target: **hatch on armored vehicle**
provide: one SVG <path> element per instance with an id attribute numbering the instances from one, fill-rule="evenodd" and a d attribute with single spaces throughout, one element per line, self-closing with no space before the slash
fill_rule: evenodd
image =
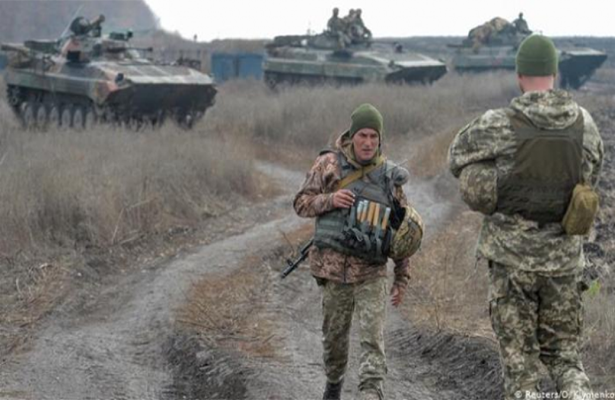
<path id="1" fill-rule="evenodd" d="M 470 30 L 467 38 L 460 44 L 449 44 L 456 50 L 452 60 L 452 65 L 455 70 L 461 72 L 477 72 L 501 69 L 510 70 L 515 70 L 515 58 L 518 46 L 532 32 L 523 18 L 523 13 L 511 23 L 504 19 L 497 17 L 485 23 Z M 583 85 L 604 62 L 607 57 L 606 53 L 593 49 L 577 45 L 557 45 L 559 61 L 559 69 L 560 83 L 562 87 L 577 89 Z"/>
<path id="2" fill-rule="evenodd" d="M 93 122 L 149 123 L 159 124 L 169 117 L 187 128 L 203 116 L 208 107 L 213 105 L 216 90 L 211 78 L 207 75 L 186 67 L 157 64 L 141 56 L 140 52 L 150 49 L 136 49 L 129 44 L 133 32 L 115 32 L 102 36 L 102 24 L 105 18 L 101 16 L 93 21 L 80 17 L 74 19 L 70 25 L 70 33 L 57 40 L 39 41 L 27 41 L 22 44 L 3 44 L 2 49 L 9 57 L 5 77 L 9 105 L 27 126 L 45 127 L 52 124 L 67 127 L 82 127 Z"/>
<path id="3" fill-rule="evenodd" d="M 265 80 L 272 86 L 281 83 L 354 83 L 376 82 L 399 83 L 431 83 L 446 74 L 446 63 L 421 54 L 406 51 L 398 43 L 376 43 L 372 38 L 371 32 L 365 27 L 358 10 L 341 19 L 334 9 L 334 15 L 329 21 L 327 30 L 320 34 L 312 35 L 278 36 L 266 47 L 267 53 L 263 67 Z"/>

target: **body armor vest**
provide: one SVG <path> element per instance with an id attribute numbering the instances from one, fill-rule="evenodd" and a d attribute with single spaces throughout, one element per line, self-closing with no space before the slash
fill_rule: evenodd
<path id="1" fill-rule="evenodd" d="M 314 241 L 315 246 L 319 248 L 329 248 L 346 255 L 355 256 L 374 263 L 381 264 L 386 263 L 395 224 L 389 223 L 395 216 L 396 201 L 393 196 L 394 184 L 393 173 L 399 167 L 386 160 L 382 165 L 367 173 L 367 179 L 357 179 L 348 184 L 345 188 L 354 192 L 357 197 L 354 206 L 349 209 L 336 209 L 316 218 Z M 341 180 L 356 170 L 345 158 L 342 154 L 338 152 L 338 158 L 341 169 Z M 370 218 L 367 218 L 367 207 L 372 210 Z M 360 217 L 365 214 L 365 218 Z"/>
<path id="2" fill-rule="evenodd" d="M 524 114 L 510 110 L 508 116 L 513 127 L 516 143 L 513 167 L 509 175 L 498 180 L 498 196 L 497 211 L 508 215 L 519 214 L 525 218 L 542 224 L 546 223 L 561 222 L 568 206 L 575 185 L 580 182 L 583 153 L 584 120 L 581 112 L 572 126 L 559 130 L 548 130 L 537 127 Z"/>

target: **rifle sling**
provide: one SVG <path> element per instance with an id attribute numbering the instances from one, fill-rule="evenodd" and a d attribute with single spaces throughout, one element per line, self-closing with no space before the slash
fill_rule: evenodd
<path id="1" fill-rule="evenodd" d="M 378 163 L 356 170 L 349 174 L 344 178 L 338 182 L 337 186 L 337 190 L 342 189 L 346 187 L 355 181 L 363 177 L 382 165 L 385 162 L 383 157 Z"/>

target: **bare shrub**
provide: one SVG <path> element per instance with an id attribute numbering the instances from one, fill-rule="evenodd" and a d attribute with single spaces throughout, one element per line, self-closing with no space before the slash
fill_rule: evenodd
<path id="1" fill-rule="evenodd" d="M 602 289 L 595 293 L 590 293 L 585 296 L 585 342 L 583 346 L 587 361 L 588 369 L 601 375 L 611 375 L 615 368 L 615 363 L 612 357 L 613 352 L 615 349 L 615 308 L 613 307 L 614 299 L 612 286 L 609 290 L 609 284 L 603 281 L 602 285 Z"/>

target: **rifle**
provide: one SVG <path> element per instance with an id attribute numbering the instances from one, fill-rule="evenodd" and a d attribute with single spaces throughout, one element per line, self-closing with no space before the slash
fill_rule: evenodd
<path id="1" fill-rule="evenodd" d="M 282 272 L 280 276 L 282 280 L 295 270 L 300 264 L 302 262 L 307 258 L 309 249 L 313 244 L 314 240 L 312 237 L 305 245 L 304 244 L 300 250 L 298 257 L 293 260 L 287 258 L 287 266 Z"/>

